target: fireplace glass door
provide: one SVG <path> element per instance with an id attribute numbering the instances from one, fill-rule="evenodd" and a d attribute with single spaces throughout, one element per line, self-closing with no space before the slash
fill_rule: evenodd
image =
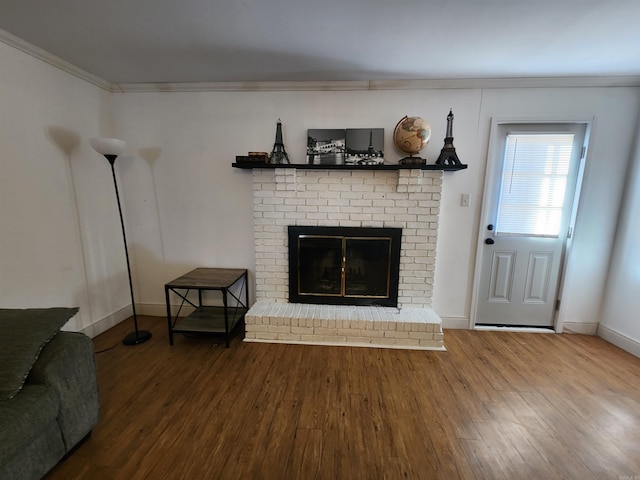
<path id="1" fill-rule="evenodd" d="M 390 287 L 391 254 L 392 238 L 345 238 L 344 296 L 366 296 L 378 298 L 388 298 Z"/>
<path id="2" fill-rule="evenodd" d="M 342 277 L 343 239 L 340 237 L 304 236 L 298 236 L 298 249 L 299 259 L 298 263 L 299 293 L 303 295 L 342 295 Z"/>
<path id="3" fill-rule="evenodd" d="M 352 227 L 289 227 L 290 268 L 290 301 L 297 303 L 319 303 L 397 306 L 397 300 L 401 229 L 358 228 Z"/>

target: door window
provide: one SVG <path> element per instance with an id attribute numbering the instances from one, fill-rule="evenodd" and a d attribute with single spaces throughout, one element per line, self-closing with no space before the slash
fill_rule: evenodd
<path id="1" fill-rule="evenodd" d="M 538 133 L 510 133 L 506 139 L 502 178 L 496 224 L 496 234 L 556 237 L 560 234 L 564 201 L 565 197 L 575 135 L 571 133 L 546 134 Z"/>

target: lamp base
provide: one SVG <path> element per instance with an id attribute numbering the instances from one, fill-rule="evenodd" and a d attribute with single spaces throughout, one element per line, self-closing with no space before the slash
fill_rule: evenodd
<path id="1" fill-rule="evenodd" d="M 150 339 L 152 335 L 149 331 L 140 330 L 140 331 L 130 333 L 124 338 L 122 343 L 125 345 L 137 345 L 145 342 Z"/>

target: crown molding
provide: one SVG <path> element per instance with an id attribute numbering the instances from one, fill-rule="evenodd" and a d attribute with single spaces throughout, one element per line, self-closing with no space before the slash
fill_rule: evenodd
<path id="1" fill-rule="evenodd" d="M 271 82 L 212 82 L 158 83 L 126 83 L 114 84 L 112 88 L 114 92 L 130 93 L 149 92 L 249 92 L 272 91 L 353 91 L 370 90 L 371 81 L 275 81 Z"/>
<path id="2" fill-rule="evenodd" d="M 312 91 L 415 90 L 438 89 L 494 89 L 517 88 L 577 88 L 600 87 L 640 87 L 640 76 L 595 76 L 577 77 L 541 77 L 438 79 L 351 81 L 292 81 L 270 82 L 205 82 L 183 83 L 131 83 L 113 84 L 111 91 L 125 93 L 158 92 L 244 92 L 277 91 Z"/>
<path id="3" fill-rule="evenodd" d="M 372 81 L 370 90 L 409 90 L 432 89 L 493 89 L 516 88 L 577 88 L 600 87 L 640 87 L 640 76 L 568 76 L 566 77 L 511 77 L 477 78 L 437 79 L 387 81 Z"/>
<path id="4" fill-rule="evenodd" d="M 0 42 L 4 43 L 59 69 L 78 78 L 82 79 L 109 92 L 113 91 L 111 83 L 80 68 L 40 48 L 33 45 L 28 42 L 17 37 L 4 30 L 0 29 Z"/>

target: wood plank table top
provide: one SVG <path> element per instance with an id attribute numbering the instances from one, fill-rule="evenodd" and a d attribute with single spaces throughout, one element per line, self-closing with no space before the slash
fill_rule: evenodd
<path id="1" fill-rule="evenodd" d="M 247 274 L 247 269 L 218 268 L 197 268 L 165 284 L 165 288 L 182 288 L 205 289 L 226 289 L 230 287 L 243 276 Z"/>

